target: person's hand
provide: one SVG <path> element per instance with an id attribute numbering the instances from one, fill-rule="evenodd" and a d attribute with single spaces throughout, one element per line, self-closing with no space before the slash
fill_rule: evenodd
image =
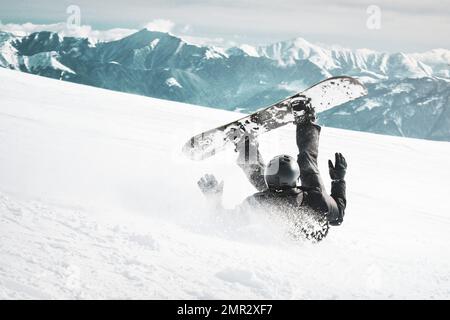
<path id="1" fill-rule="evenodd" d="M 347 163 L 344 157 L 341 153 L 335 153 L 335 162 L 334 166 L 332 160 L 328 160 L 329 169 L 329 173 L 332 180 L 343 180 L 345 176 L 347 167 Z"/>
<path id="2" fill-rule="evenodd" d="M 216 196 L 221 196 L 223 192 L 224 182 L 225 181 L 218 182 L 214 175 L 210 174 L 206 174 L 198 181 L 198 185 L 201 191 L 202 191 L 204 195 L 209 196 L 213 195 Z"/>

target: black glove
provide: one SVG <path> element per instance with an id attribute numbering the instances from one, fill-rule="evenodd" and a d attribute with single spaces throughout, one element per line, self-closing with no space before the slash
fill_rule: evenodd
<path id="1" fill-rule="evenodd" d="M 345 159 L 341 153 L 335 153 L 335 164 L 333 165 L 332 161 L 328 160 L 329 169 L 329 173 L 332 180 L 343 180 L 345 176 L 347 167 L 347 163 Z"/>

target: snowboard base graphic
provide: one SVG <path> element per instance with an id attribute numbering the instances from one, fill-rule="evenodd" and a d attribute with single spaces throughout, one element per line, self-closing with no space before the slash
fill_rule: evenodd
<path id="1" fill-rule="evenodd" d="M 206 131 L 195 136 L 188 140 L 183 147 L 183 153 L 189 158 L 193 160 L 202 160 L 212 156 L 230 146 L 234 146 L 234 142 L 244 134 L 256 136 L 280 127 L 285 125 L 294 121 L 294 112 L 291 107 L 291 103 L 297 99 L 309 98 L 317 113 L 321 112 L 363 96 L 367 94 L 367 89 L 357 80 L 353 78 L 344 76 L 330 78 L 318 83 L 303 91 L 272 105 L 257 111 L 240 119 L 210 130 Z"/>

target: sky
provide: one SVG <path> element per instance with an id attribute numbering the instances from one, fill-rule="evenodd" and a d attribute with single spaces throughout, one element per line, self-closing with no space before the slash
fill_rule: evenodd
<path id="1" fill-rule="evenodd" d="M 53 24 L 53 28 L 61 27 L 71 16 L 67 11 L 70 5 L 75 5 L 80 9 L 79 21 L 86 32 L 102 34 L 105 38 L 124 35 L 144 27 L 171 32 L 193 42 L 229 46 L 239 44 L 261 45 L 301 37 L 311 42 L 353 48 L 365 48 L 390 52 L 420 52 L 436 48 L 450 49 L 450 0 L 340 0 L 227 0 L 129 0 L 125 1 L 103 0 L 41 0 L 37 1 L 15 0 L 0 0 L 0 29 L 34 30 L 39 25 Z M 107 34 L 98 30 L 115 29 Z"/>

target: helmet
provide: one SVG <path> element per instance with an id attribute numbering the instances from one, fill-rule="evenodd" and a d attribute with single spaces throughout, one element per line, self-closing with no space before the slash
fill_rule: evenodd
<path id="1" fill-rule="evenodd" d="M 300 170 L 296 160 L 292 157 L 288 155 L 279 155 L 272 159 L 268 164 L 265 169 L 264 177 L 267 185 L 269 189 L 273 189 L 278 190 L 292 188 L 297 185 L 297 181 L 300 175 Z"/>

